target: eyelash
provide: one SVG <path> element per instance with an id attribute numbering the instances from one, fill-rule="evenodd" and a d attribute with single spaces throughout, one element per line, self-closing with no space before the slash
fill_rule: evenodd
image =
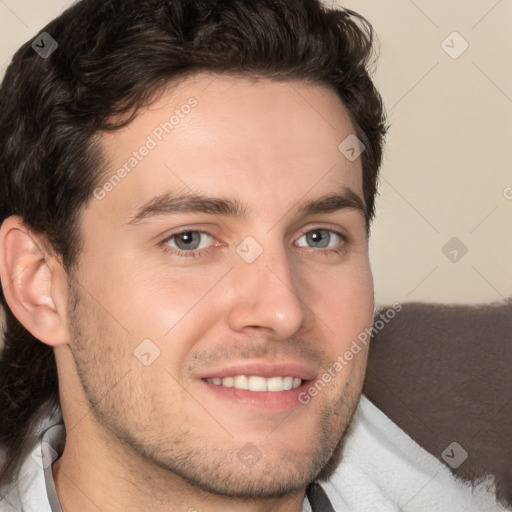
<path id="1" fill-rule="evenodd" d="M 164 253 L 171 253 L 179 257 L 189 257 L 193 258 L 205 256 L 209 252 L 212 250 L 212 246 L 206 249 L 185 251 L 168 246 L 167 243 L 168 242 L 175 237 L 179 237 L 181 234 L 194 232 L 207 234 L 213 238 L 213 236 L 204 231 L 188 229 L 173 234 L 165 238 L 160 244 Z M 345 249 L 345 245 L 348 241 L 346 236 L 338 231 L 330 228 L 318 227 L 306 231 L 301 234 L 298 239 L 309 233 L 314 231 L 325 230 L 330 232 L 340 237 L 341 241 L 339 245 L 335 248 L 329 249 L 318 249 L 314 252 L 321 253 L 324 257 L 341 253 Z M 312 247 L 307 247 L 304 249 L 316 249 Z"/>

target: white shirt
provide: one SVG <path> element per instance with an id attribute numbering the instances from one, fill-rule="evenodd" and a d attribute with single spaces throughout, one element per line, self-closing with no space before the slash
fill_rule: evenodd
<path id="1" fill-rule="evenodd" d="M 316 486 L 314 494 L 308 488 L 308 498 L 304 502 L 304 510 L 308 512 L 409 512 L 503 512 L 511 509 L 497 503 L 493 481 L 490 477 L 476 485 L 457 478 L 450 472 L 449 468 L 421 447 L 366 398 L 362 396 L 345 440 L 342 461 L 328 482 L 322 482 L 321 486 L 331 503 L 327 503 L 321 489 Z M 51 464 L 63 451 L 65 440 L 65 429 L 59 412 L 43 422 L 37 430 L 41 432 L 40 441 L 23 463 L 18 481 L 8 489 L 2 489 L 0 497 L 0 512 L 62 512 L 55 489 L 51 468 Z"/>

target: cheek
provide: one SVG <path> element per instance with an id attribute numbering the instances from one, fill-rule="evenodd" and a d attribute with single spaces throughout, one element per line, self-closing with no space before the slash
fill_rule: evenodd
<path id="1" fill-rule="evenodd" d="M 332 273 L 323 281 L 322 292 L 317 288 L 317 304 L 316 309 L 319 315 L 336 334 L 338 340 L 349 341 L 366 328 L 372 324 L 374 311 L 374 303 L 373 282 L 369 264 L 362 263 L 356 267 L 346 268 Z"/>
<path id="2" fill-rule="evenodd" d="M 221 268 L 199 270 L 192 267 L 186 269 L 173 268 L 158 261 L 142 262 L 128 256 L 114 260 L 105 257 L 101 268 L 93 267 L 88 271 L 84 269 L 84 275 L 91 294 L 134 339 L 165 339 L 173 335 L 185 325 L 192 323 L 198 328 L 210 322 L 215 304 L 209 297 L 210 293 L 221 279 L 225 271 Z M 210 303 L 207 308 L 203 308 L 203 303 Z"/>

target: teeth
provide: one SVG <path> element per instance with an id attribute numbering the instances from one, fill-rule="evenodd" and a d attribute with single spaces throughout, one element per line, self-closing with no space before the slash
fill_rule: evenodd
<path id="1" fill-rule="evenodd" d="M 267 378 L 259 376 L 252 376 L 238 375 L 240 376 L 219 378 L 218 377 L 204 379 L 209 383 L 225 387 L 233 387 L 238 389 L 254 391 L 255 392 L 276 392 L 285 391 L 298 388 L 303 381 L 299 378 L 294 378 L 289 376 L 281 377 L 282 376 Z"/>
<path id="2" fill-rule="evenodd" d="M 227 387 L 233 387 L 234 385 L 234 378 L 232 377 L 226 377 L 222 379 L 222 386 Z"/>
<path id="3" fill-rule="evenodd" d="M 293 388 L 293 383 L 294 379 L 291 377 L 285 377 L 283 380 L 283 389 L 285 390 L 289 390 Z"/>
<path id="4" fill-rule="evenodd" d="M 267 391 L 267 381 L 268 380 L 263 377 L 255 376 L 250 376 L 248 379 L 248 389 L 251 391 L 259 391 L 257 392 Z"/>
<path id="5" fill-rule="evenodd" d="M 283 384 L 283 378 L 281 377 L 274 377 L 266 380 L 267 390 L 270 391 L 281 391 L 284 389 Z"/>
<path id="6" fill-rule="evenodd" d="M 234 387 L 238 389 L 247 390 L 248 388 L 248 380 L 246 376 L 243 375 L 234 377 Z"/>

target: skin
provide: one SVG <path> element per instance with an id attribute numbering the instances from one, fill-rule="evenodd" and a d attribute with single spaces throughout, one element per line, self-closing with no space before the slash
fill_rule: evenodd
<path id="1" fill-rule="evenodd" d="M 298 392 L 262 393 L 247 391 L 236 395 L 203 380 L 207 375 L 237 366 L 250 375 L 259 375 L 262 369 L 308 373 L 307 389 L 347 350 L 358 334 L 371 324 L 374 307 L 365 218 L 361 210 L 354 207 L 304 214 L 299 204 L 350 190 L 363 200 L 361 158 L 351 162 L 338 151 L 338 144 L 355 131 L 339 98 L 327 88 L 299 81 L 281 82 L 199 74 L 164 92 L 125 129 L 97 135 L 108 167 L 100 186 L 143 144 L 156 127 L 193 96 L 197 104 L 128 175 L 101 199 L 92 198 L 81 215 L 82 250 L 73 280 L 66 275 L 57 259 L 46 248 L 44 239 L 29 232 L 18 217 L 7 218 L 0 231 L 2 282 L 16 282 L 6 290 L 6 297 L 16 316 L 39 340 L 55 347 L 62 409 L 68 435 L 63 455 L 51 467 L 64 511 L 97 511 L 174 510 L 301 511 L 306 487 L 326 465 L 339 446 L 360 398 L 367 357 L 365 348 L 306 404 L 275 397 Z M 235 199 L 247 211 L 245 216 L 192 212 L 161 213 L 129 223 L 143 205 L 163 193 Z M 240 243 L 251 236 L 263 251 L 253 263 L 246 262 L 236 248 L 255 249 Z M 185 230 L 209 233 L 198 237 L 202 248 L 190 251 L 176 233 Z M 147 367 L 133 354 L 145 339 L 145 352 L 160 353 Z M 327 247 L 317 241 L 321 233 L 327 240 Z"/>

